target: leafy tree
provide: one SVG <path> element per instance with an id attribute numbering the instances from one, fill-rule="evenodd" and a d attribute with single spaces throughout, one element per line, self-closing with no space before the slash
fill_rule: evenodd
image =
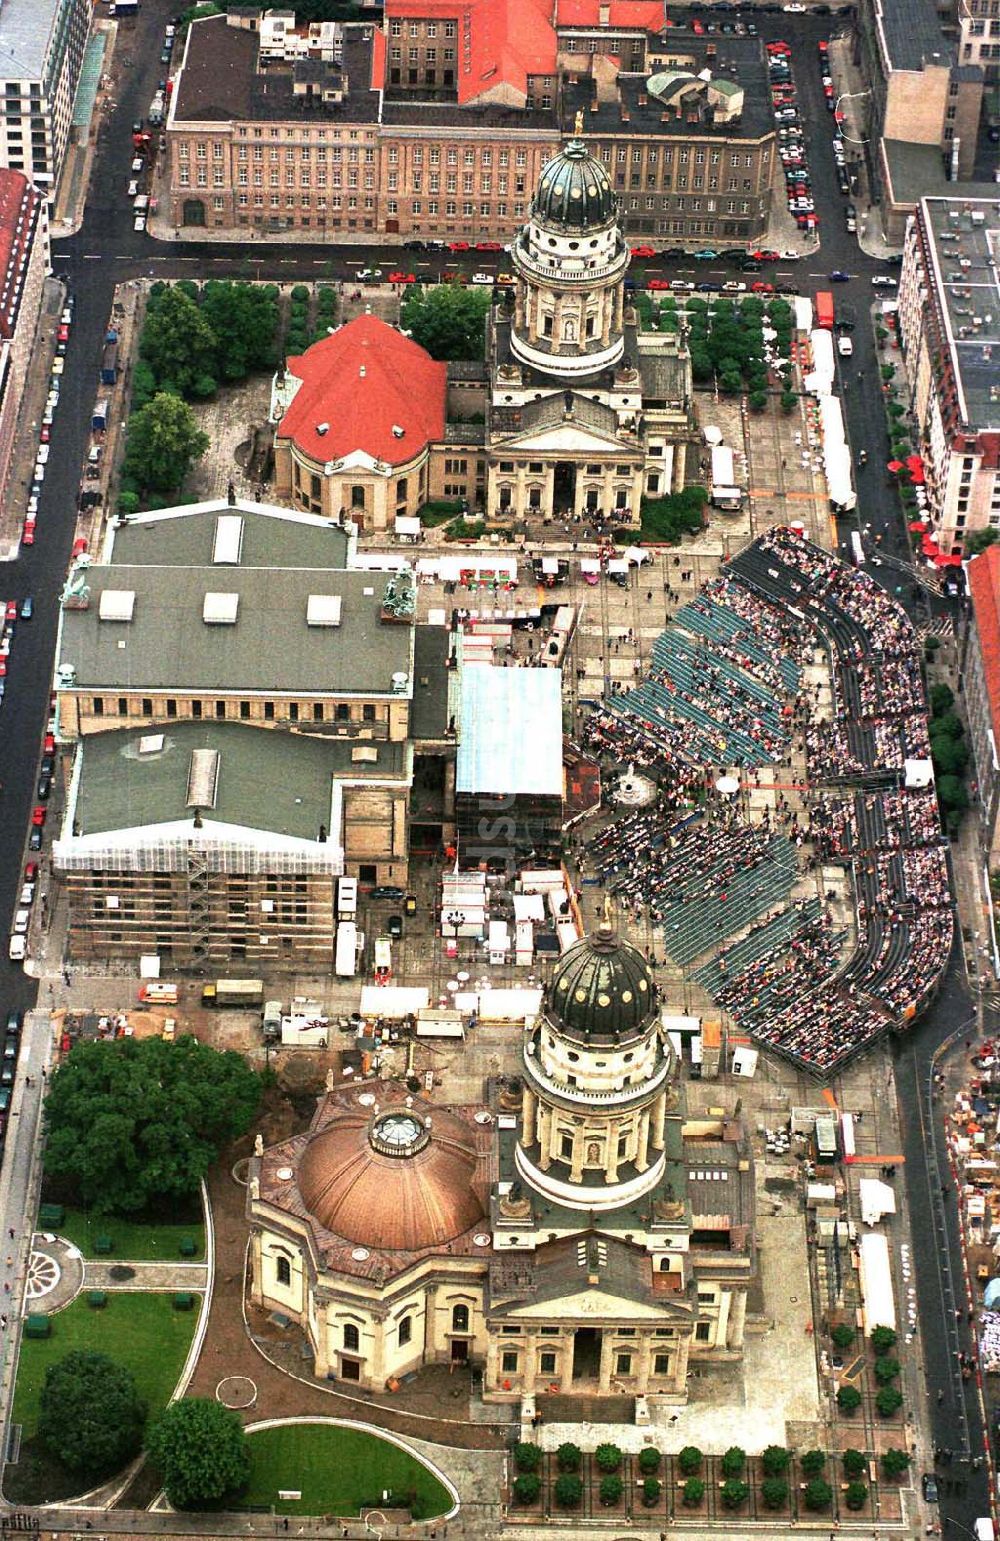
<path id="1" fill-rule="evenodd" d="M 519 1503 L 528 1504 L 534 1502 L 538 1497 L 541 1487 L 541 1478 L 536 1472 L 524 1472 L 516 1478 L 513 1484 L 513 1491 L 515 1498 Z"/>
<path id="2" fill-rule="evenodd" d="M 119 493 L 117 513 L 121 517 L 127 517 L 137 512 L 140 504 L 140 499 L 138 493 L 131 490 L 125 490 Z"/>
<path id="3" fill-rule="evenodd" d="M 800 1466 L 804 1475 L 808 1477 L 818 1476 L 824 1470 L 826 1463 L 826 1453 L 815 1447 L 804 1452 L 800 1459 Z"/>
<path id="4" fill-rule="evenodd" d="M 964 539 L 964 553 L 967 559 L 979 554 L 1000 539 L 1000 532 L 994 527 L 988 527 L 983 529 L 971 531 Z"/>
<path id="5" fill-rule="evenodd" d="M 554 1487 L 554 1497 L 558 1506 L 566 1509 L 578 1507 L 582 1499 L 583 1487 L 581 1479 L 576 1475 L 569 1472 L 564 1472 L 558 1477 Z"/>
<path id="6" fill-rule="evenodd" d="M 161 392 L 128 419 L 124 472 L 142 487 L 162 492 L 176 492 L 181 486 L 193 461 L 201 457 L 209 446 L 209 437 L 198 428 L 193 412 L 177 395 Z"/>
<path id="7" fill-rule="evenodd" d="M 886 1326 L 877 1326 L 871 1332 L 869 1341 L 876 1355 L 880 1356 L 889 1352 L 897 1343 L 897 1335 L 894 1329 Z"/>
<path id="8" fill-rule="evenodd" d="M 697 1507 L 703 1501 L 705 1490 L 705 1481 L 697 1476 L 692 1476 L 685 1481 L 683 1492 L 683 1503 L 689 1507 Z"/>
<path id="9" fill-rule="evenodd" d="M 856 1335 L 856 1329 L 847 1323 L 839 1323 L 831 1330 L 831 1338 L 835 1347 L 842 1350 L 848 1349 L 853 1345 Z"/>
<path id="10" fill-rule="evenodd" d="M 595 1463 L 602 1472 L 615 1472 L 620 1468 L 622 1461 L 622 1451 L 617 1445 L 610 1443 L 602 1443 L 596 1447 L 594 1454 Z"/>
<path id="11" fill-rule="evenodd" d="M 968 795 L 965 787 L 955 774 L 945 774 L 938 779 L 937 786 L 939 800 L 945 809 L 960 812 L 966 811 L 968 805 Z"/>
<path id="12" fill-rule="evenodd" d="M 533 1473 L 537 1471 L 541 1463 L 542 1453 L 541 1448 L 536 1444 L 528 1442 L 521 1442 L 514 1446 L 514 1461 L 519 1472 L 526 1473 Z"/>
<path id="13" fill-rule="evenodd" d="M 769 1477 L 761 1483 L 761 1496 L 765 1507 L 772 1510 L 777 1510 L 784 1507 L 788 1498 L 789 1486 L 787 1481 L 782 1477 Z"/>
<path id="14" fill-rule="evenodd" d="M 691 358 L 692 376 L 695 383 L 704 383 L 712 379 L 713 369 L 711 358 L 705 348 L 692 346 L 691 351 Z"/>
<path id="15" fill-rule="evenodd" d="M 910 1463 L 910 1456 L 906 1450 L 896 1447 L 889 1447 L 882 1453 L 881 1464 L 884 1475 L 888 1478 L 893 1479 L 899 1478 L 908 1470 Z"/>
<path id="16" fill-rule="evenodd" d="M 182 286 L 178 284 L 165 287 L 163 291 L 150 299 L 140 341 L 140 356 L 150 366 L 160 389 L 169 380 L 180 394 L 187 394 L 194 380 L 213 369 L 217 348 L 217 336 L 196 302 Z"/>
<path id="17" fill-rule="evenodd" d="M 954 693 L 947 684 L 941 682 L 934 685 L 930 691 L 930 703 L 932 715 L 936 718 L 943 717 L 950 713 L 954 703 Z"/>
<path id="18" fill-rule="evenodd" d="M 571 1442 L 565 1442 L 558 1447 L 556 1454 L 556 1459 L 559 1470 L 563 1472 L 574 1473 L 579 1471 L 582 1463 L 582 1452 L 579 1446 Z"/>
<path id="19" fill-rule="evenodd" d="M 694 1475 L 700 1471 L 703 1459 L 703 1454 L 699 1448 L 689 1445 L 681 1449 L 677 1458 L 679 1469 L 684 1476 Z"/>
<path id="20" fill-rule="evenodd" d="M 708 495 L 705 487 L 689 486 L 679 492 L 655 499 L 644 498 L 641 505 L 641 519 L 642 533 L 648 538 L 678 543 L 684 533 L 697 534 L 704 526 L 704 508 Z"/>
<path id="21" fill-rule="evenodd" d="M 874 1370 L 876 1380 L 882 1385 L 888 1384 L 900 1376 L 901 1370 L 900 1363 L 894 1358 L 886 1356 L 876 1359 Z"/>
<path id="22" fill-rule="evenodd" d="M 845 1505 L 850 1511 L 858 1511 L 865 1507 L 868 1497 L 868 1488 L 863 1482 L 853 1481 L 848 1484 L 844 1494 Z"/>
<path id="23" fill-rule="evenodd" d="M 646 1476 L 642 1484 L 643 1498 L 643 1504 L 647 1507 L 653 1507 L 659 1499 L 662 1489 L 662 1482 L 656 1476 Z"/>
<path id="24" fill-rule="evenodd" d="M 47 1452 L 71 1472 L 89 1482 L 109 1476 L 127 1464 L 141 1449 L 146 1410 L 131 1372 L 102 1353 L 80 1350 L 71 1352 L 47 1369 L 40 1397 L 38 1435 Z"/>
<path id="25" fill-rule="evenodd" d="M 747 1482 L 734 1477 L 727 1480 L 720 1489 L 722 1501 L 725 1507 L 735 1509 L 745 1502 L 749 1494 L 749 1488 Z"/>
<path id="26" fill-rule="evenodd" d="M 291 289 L 290 296 L 292 304 L 308 304 L 310 293 L 308 286 L 301 284 L 297 284 Z"/>
<path id="27" fill-rule="evenodd" d="M 181 14 L 180 21 L 180 31 L 185 30 L 191 21 L 216 15 L 222 14 L 224 7 L 211 0 L 201 0 L 201 2 L 190 7 Z"/>
<path id="28" fill-rule="evenodd" d="M 780 403 L 781 409 L 784 415 L 789 416 L 795 409 L 798 399 L 797 394 L 792 390 L 787 390 L 782 392 Z"/>
<path id="29" fill-rule="evenodd" d="M 140 357 L 136 362 L 133 372 L 132 379 L 131 412 L 137 410 L 151 400 L 157 389 L 157 382 L 155 373 L 149 364 Z"/>
<path id="30" fill-rule="evenodd" d="M 893 1385 L 884 1385 L 877 1393 L 875 1397 L 875 1404 L 880 1416 L 887 1418 L 892 1417 L 902 1405 L 903 1399 L 902 1393 Z"/>
<path id="31" fill-rule="evenodd" d="M 842 1461 L 844 1472 L 847 1477 L 852 1479 L 858 1477 L 864 1473 L 867 1467 L 867 1458 L 863 1452 L 855 1448 L 848 1448 L 843 1452 Z"/>
<path id="32" fill-rule="evenodd" d="M 491 292 L 484 288 L 466 288 L 458 285 L 442 284 L 430 289 L 416 289 L 409 292 L 401 310 L 401 325 L 437 360 L 479 360 L 483 355 L 485 336 L 485 321 L 490 307 Z"/>
<path id="33" fill-rule="evenodd" d="M 762 412 L 766 409 L 768 400 L 766 392 L 762 390 L 753 390 L 748 397 L 748 405 L 751 411 Z"/>
<path id="34" fill-rule="evenodd" d="M 662 1458 L 660 1451 L 652 1446 L 644 1446 L 639 1452 L 637 1460 L 638 1469 L 642 1475 L 653 1475 L 659 1470 Z"/>
<path id="35" fill-rule="evenodd" d="M 788 1468 L 791 1458 L 791 1452 L 786 1448 L 772 1444 L 765 1448 L 761 1457 L 762 1469 L 767 1477 L 773 1477 L 782 1476 Z"/>
<path id="36" fill-rule="evenodd" d="M 617 1473 L 608 1473 L 602 1477 L 599 1489 L 600 1500 L 602 1505 L 609 1506 L 616 1504 L 620 1501 L 624 1486 L 622 1478 Z"/>
<path id="37" fill-rule="evenodd" d="M 170 1404 L 148 1433 L 147 1446 L 150 1455 L 163 1476 L 166 1493 L 171 1504 L 178 1509 L 205 1509 L 219 1506 L 239 1493 L 249 1479 L 250 1459 L 243 1426 L 237 1413 L 208 1398 L 189 1398 Z"/>
<path id="38" fill-rule="evenodd" d="M 741 1475 L 746 1465 L 746 1453 L 742 1448 L 734 1446 L 726 1450 L 721 1459 L 721 1469 L 724 1476 L 733 1477 Z"/>
<path id="39" fill-rule="evenodd" d="M 815 1477 L 806 1486 L 803 1497 L 806 1508 L 812 1511 L 819 1511 L 829 1508 L 832 1498 L 832 1489 L 829 1483 L 821 1477 Z"/>
<path id="40" fill-rule="evenodd" d="M 956 739 L 962 737 L 964 733 L 964 725 L 956 713 L 949 711 L 939 715 L 935 714 L 932 725 L 932 730 L 935 735 L 944 735 Z"/>
<path id="41" fill-rule="evenodd" d="M 80 1200 L 97 1214 L 126 1214 L 188 1198 L 194 1192 L 221 1148 L 248 1130 L 260 1097 L 260 1080 L 237 1052 L 220 1053 L 185 1035 L 171 1045 L 158 1038 L 78 1043 L 52 1076 L 47 1104 L 46 1172 L 69 1183 Z"/>
<path id="42" fill-rule="evenodd" d="M 962 740 L 956 740 L 945 734 L 938 734 L 933 731 L 933 720 L 930 738 L 933 763 L 937 777 L 960 777 L 968 762 L 968 747 Z"/>

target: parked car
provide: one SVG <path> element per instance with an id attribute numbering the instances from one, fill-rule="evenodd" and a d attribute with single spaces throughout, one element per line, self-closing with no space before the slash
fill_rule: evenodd
<path id="1" fill-rule="evenodd" d="M 389 916 L 387 923 L 387 930 L 390 938 L 397 939 L 401 937 L 403 933 L 403 920 L 401 915 L 395 914 Z"/>
<path id="2" fill-rule="evenodd" d="M 829 273 L 828 278 L 830 282 L 849 282 L 851 275 L 843 270 L 835 269 Z"/>
<path id="3" fill-rule="evenodd" d="M 405 891 L 402 887 L 392 884 L 384 884 L 373 887 L 370 897 L 374 900 L 402 900 L 405 896 Z"/>

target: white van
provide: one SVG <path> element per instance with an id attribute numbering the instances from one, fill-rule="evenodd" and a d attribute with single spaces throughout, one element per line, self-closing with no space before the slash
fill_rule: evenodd
<path id="1" fill-rule="evenodd" d="M 842 356 L 847 357 L 853 355 L 853 342 L 849 337 L 841 335 L 837 340 L 837 345 L 838 353 Z"/>
<path id="2" fill-rule="evenodd" d="M 139 213 L 134 217 L 133 227 L 135 232 L 143 232 L 146 228 L 146 217 L 145 213 Z"/>
<path id="3" fill-rule="evenodd" d="M 137 196 L 139 183 L 137 179 L 133 179 L 128 183 L 127 196 L 133 198 Z"/>
<path id="4" fill-rule="evenodd" d="M 134 197 L 133 207 L 138 212 L 147 210 L 149 206 L 149 197 L 145 194 L 140 194 Z"/>
<path id="5" fill-rule="evenodd" d="M 23 935 L 11 935 L 9 945 L 9 957 L 11 961 L 22 962 L 25 960 L 27 952 L 26 939 Z"/>
<path id="6" fill-rule="evenodd" d="M 337 919 L 354 919 L 357 912 L 357 892 L 358 888 L 357 879 L 350 877 L 342 877 L 338 880 L 337 893 Z"/>
<path id="7" fill-rule="evenodd" d="M 30 920 L 30 909 L 26 907 L 16 909 L 12 932 L 16 935 L 24 935 L 27 933 Z"/>

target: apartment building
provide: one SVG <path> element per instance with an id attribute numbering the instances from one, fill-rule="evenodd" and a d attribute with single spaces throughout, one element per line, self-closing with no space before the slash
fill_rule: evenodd
<path id="1" fill-rule="evenodd" d="M 982 69 L 985 87 L 996 101 L 1000 78 L 1000 0 L 957 0 L 957 20 L 959 28 L 959 58 L 962 63 L 978 66 Z"/>
<path id="2" fill-rule="evenodd" d="M 5 493 L 15 432 L 40 315 L 44 277 L 49 267 L 49 247 L 46 203 L 41 193 L 19 172 L 0 168 L 0 389 L 0 494 Z"/>
<path id="3" fill-rule="evenodd" d="M 962 674 L 962 686 L 974 763 L 977 794 L 975 806 L 983 855 L 991 865 L 1000 855 L 1000 545 L 994 545 L 970 561 L 967 571 L 971 608 L 970 621 L 966 632 Z"/>
<path id="4" fill-rule="evenodd" d="M 680 240 L 755 239 L 767 226 L 774 166 L 774 133 L 769 114 L 766 71 L 757 40 L 731 38 L 717 46 L 679 31 L 668 49 L 644 29 L 663 22 L 660 7 L 638 0 L 568 7 L 565 29 L 543 21 L 530 0 L 485 0 L 460 14 L 451 0 L 395 0 L 412 14 L 387 13 L 384 32 L 370 25 L 345 25 L 327 47 L 330 58 L 304 57 L 286 27 L 287 54 L 280 58 L 273 31 L 264 54 L 261 30 L 272 13 L 206 18 L 191 25 L 167 123 L 168 206 L 176 229 L 205 226 L 249 234 L 299 229 L 370 232 L 372 237 L 505 239 L 521 228 L 542 168 L 569 134 L 598 139 L 600 155 L 617 169 L 626 230 Z M 652 84 L 665 74 L 686 74 L 692 82 L 683 109 L 658 99 Z M 656 140 L 675 141 L 661 152 Z"/>
<path id="5" fill-rule="evenodd" d="M 23 173 L 53 198 L 70 138 L 73 104 L 82 69 L 92 10 L 88 0 L 0 0 L 0 89 L 3 95 L 3 114 L 0 123 L 0 165 Z"/>
<path id="6" fill-rule="evenodd" d="M 928 512 L 936 540 L 944 554 L 960 555 L 966 535 L 975 530 L 1000 527 L 1000 215 L 1000 199 L 922 198 L 907 230 L 899 290 L 899 322 L 927 487 Z"/>

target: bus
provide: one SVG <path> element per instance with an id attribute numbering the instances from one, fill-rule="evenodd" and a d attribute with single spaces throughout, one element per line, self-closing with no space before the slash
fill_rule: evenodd
<path id="1" fill-rule="evenodd" d="M 814 302 L 815 308 L 816 325 L 818 329 L 832 330 L 834 326 L 834 303 L 832 291 L 820 291 L 816 293 Z"/>
<path id="2" fill-rule="evenodd" d="M 342 920 L 337 926 L 335 950 L 335 972 L 338 977 L 352 977 L 356 973 L 357 961 L 357 927 L 354 921 Z"/>

